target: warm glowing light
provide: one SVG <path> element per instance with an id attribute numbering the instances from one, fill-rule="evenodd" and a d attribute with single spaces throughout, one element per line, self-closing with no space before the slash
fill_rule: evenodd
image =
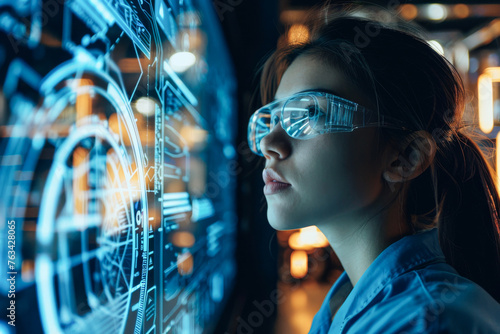
<path id="1" fill-rule="evenodd" d="M 493 102 L 493 82 L 500 82 L 500 67 L 489 67 L 479 76 L 478 81 L 478 98 L 479 120 L 479 126 L 481 130 L 485 133 L 490 133 L 493 129 L 494 123 Z"/>
<path id="2" fill-rule="evenodd" d="M 478 98 L 479 120 L 479 125 L 481 130 L 485 133 L 490 133 L 493 128 L 493 88 L 492 79 L 490 75 L 486 73 L 479 75 L 478 82 Z"/>
<path id="3" fill-rule="evenodd" d="M 427 15 L 429 19 L 439 21 L 439 20 L 443 20 L 445 19 L 447 15 L 447 11 L 446 7 L 440 4 L 431 4 L 427 6 Z"/>
<path id="4" fill-rule="evenodd" d="M 78 92 L 77 95 L 75 104 L 77 121 L 87 118 L 92 112 L 92 99 L 89 92 Z M 78 87 L 84 87 L 93 85 L 93 80 L 88 79 L 79 78 L 81 79 L 74 79 L 70 80 L 70 85 L 73 86 L 75 91 L 78 91 Z"/>
<path id="5" fill-rule="evenodd" d="M 193 246 L 195 242 L 195 238 L 193 234 L 189 232 L 185 231 L 177 231 L 179 232 L 175 232 L 172 236 L 172 242 L 176 247 L 185 248 L 189 248 Z"/>
<path id="6" fill-rule="evenodd" d="M 290 304 L 294 309 L 298 310 L 302 309 L 307 308 L 308 301 L 308 297 L 306 291 L 303 289 L 296 289 L 292 291 L 291 290 L 289 296 L 290 300 Z"/>
<path id="7" fill-rule="evenodd" d="M 288 43 L 293 45 L 294 44 L 299 44 L 307 42 L 309 38 L 309 31 L 307 27 L 305 25 L 301 24 L 293 24 L 290 28 L 288 32 Z"/>
<path id="8" fill-rule="evenodd" d="M 135 58 L 123 58 L 118 61 L 118 65 L 120 69 L 121 72 L 126 73 L 137 73 L 146 72 L 150 61 L 146 58 L 139 59 Z"/>
<path id="9" fill-rule="evenodd" d="M 313 245 L 316 245 L 320 243 L 321 243 L 323 237 L 325 241 L 326 239 L 324 236 L 316 226 L 311 226 L 301 229 L 301 232 L 304 240 L 309 243 Z"/>
<path id="10" fill-rule="evenodd" d="M 303 245 L 300 239 L 300 232 L 296 232 L 289 236 L 288 243 L 291 248 L 297 250 L 302 249 L 309 250 L 313 248 L 312 246 L 308 245 Z"/>
<path id="11" fill-rule="evenodd" d="M 34 280 L 34 261 L 32 260 L 27 259 L 22 261 L 22 265 L 21 276 L 23 281 L 26 282 L 33 282 Z"/>
<path id="12" fill-rule="evenodd" d="M 400 14 L 404 19 L 408 20 L 412 20 L 417 17 L 418 13 L 418 10 L 416 6 L 412 4 L 405 4 L 400 7 Z"/>
<path id="13" fill-rule="evenodd" d="M 192 254 L 189 252 L 185 252 L 183 253 L 178 255 L 177 260 L 177 265 L 178 271 L 180 275 L 184 276 L 192 274 L 194 262 Z"/>
<path id="14" fill-rule="evenodd" d="M 440 43 L 438 41 L 434 40 L 431 40 L 427 42 L 435 51 L 442 55 L 444 55 L 444 49 Z"/>
<path id="15" fill-rule="evenodd" d="M 140 113 L 147 117 L 151 116 L 155 114 L 156 104 L 156 102 L 151 98 L 146 97 L 142 97 L 135 101 L 134 106 L 135 110 Z"/>
<path id="16" fill-rule="evenodd" d="M 308 333 L 311 324 L 313 319 L 314 313 L 312 315 L 307 312 L 307 311 L 311 311 L 306 308 L 306 310 L 305 311 L 303 307 L 302 312 L 294 312 L 289 321 L 290 323 L 291 328 L 295 328 L 293 329 L 298 331 L 294 332 L 295 333 Z"/>
<path id="17" fill-rule="evenodd" d="M 178 46 L 183 50 L 200 50 L 205 48 L 206 44 L 206 35 L 202 29 L 199 29 L 191 27 L 189 28 L 179 30 L 177 36 Z"/>
<path id="18" fill-rule="evenodd" d="M 307 274 L 308 270 L 308 259 L 307 254 L 305 251 L 301 250 L 296 250 L 292 252 L 290 259 L 290 272 L 293 277 L 298 279 L 303 277 Z"/>
<path id="19" fill-rule="evenodd" d="M 87 206 L 89 186 L 88 185 L 88 176 L 87 169 L 89 162 L 89 151 L 82 147 L 77 147 L 73 152 L 73 183 L 73 208 L 75 215 L 80 217 L 87 214 Z"/>
<path id="20" fill-rule="evenodd" d="M 196 63 L 196 57 L 193 53 L 189 52 L 177 52 L 170 57 L 169 62 L 170 67 L 171 67 L 175 72 L 180 73 L 184 72 Z"/>
<path id="21" fill-rule="evenodd" d="M 491 34 L 498 37 L 498 36 L 500 33 L 500 21 L 498 18 L 490 23 L 489 29 Z M 494 38 L 493 36 L 492 39 Z"/>
<path id="22" fill-rule="evenodd" d="M 194 146 L 205 146 L 202 144 L 206 144 L 206 141 L 208 136 L 208 132 L 204 129 L 191 126 L 183 126 L 179 132 L 183 139 L 184 138 L 190 150 L 194 148 Z"/>
<path id="23" fill-rule="evenodd" d="M 191 156 L 190 165 L 191 173 L 189 178 L 188 187 L 188 192 L 192 194 L 193 196 L 202 197 L 206 190 L 207 180 L 207 166 L 205 162 L 200 158 L 195 155 Z M 196 219 L 193 216 L 192 219 Z"/>
<path id="24" fill-rule="evenodd" d="M 292 249 L 299 250 L 310 250 L 315 248 L 319 248 L 328 246 L 328 241 L 322 232 L 315 226 L 310 226 L 305 228 L 304 228 L 299 231 L 292 234 L 289 239 L 289 245 Z"/>
<path id="25" fill-rule="evenodd" d="M 488 74 L 492 77 L 493 82 L 500 82 L 500 67 L 489 67 L 485 69 L 484 72 Z"/>
<path id="26" fill-rule="evenodd" d="M 118 135 L 122 133 L 123 133 L 123 129 L 127 129 L 123 119 L 116 113 L 114 113 L 109 116 L 108 120 L 108 124 L 109 128 L 114 134 Z M 131 145 L 130 137 L 128 136 L 122 136 L 121 139 L 124 145 L 129 146 Z"/>
<path id="27" fill-rule="evenodd" d="M 470 12 L 469 8 L 467 5 L 463 4 L 458 4 L 453 7 L 453 11 L 456 17 L 459 18 L 465 18 L 469 16 Z"/>

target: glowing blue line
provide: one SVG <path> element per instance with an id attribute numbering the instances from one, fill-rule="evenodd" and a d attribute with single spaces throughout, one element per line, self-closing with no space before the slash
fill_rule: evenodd
<path id="1" fill-rule="evenodd" d="M 62 331 L 58 324 L 58 314 L 55 302 L 55 294 L 52 283 L 53 273 L 51 259 L 49 255 L 43 254 L 38 254 L 36 260 L 35 273 L 39 288 L 37 288 L 39 300 L 45 301 L 43 307 L 39 307 L 42 323 L 47 333 L 62 333 Z"/>
<path id="2" fill-rule="evenodd" d="M 208 199 L 193 199 L 193 208 L 192 221 L 195 222 L 202 220 L 209 217 L 213 215 L 215 211 L 212 202 Z"/>
<path id="3" fill-rule="evenodd" d="M 100 243 L 100 245 L 111 246 L 110 248 L 116 248 L 129 245 L 129 244 L 133 244 L 133 241 L 129 240 L 130 241 L 125 241 L 117 243 L 111 241 L 105 240 L 107 239 L 102 239 Z M 133 239 L 132 237 L 131 239 Z"/>
<path id="4" fill-rule="evenodd" d="M 147 57 L 149 60 L 150 56 L 151 38 L 150 33 L 146 30 L 136 13 L 128 3 L 124 2 L 124 1 L 119 4 L 125 7 L 130 13 L 129 18 L 124 18 L 118 10 L 110 3 L 114 1 L 102 1 L 101 4 L 107 8 L 107 9 L 117 22 L 118 24 L 127 34 L 134 42 L 134 45 L 137 44 Z M 132 30 L 131 26 L 139 30 L 139 24 L 143 26 L 142 35 L 140 35 Z M 90 0 L 94 2 L 97 0 Z"/>
<path id="5" fill-rule="evenodd" d="M 133 101 L 132 100 L 139 85 L 141 81 L 141 79 L 144 73 L 144 70 L 143 70 L 141 61 L 138 61 L 138 64 L 141 72 L 139 76 L 136 80 L 137 80 L 136 84 L 134 88 L 130 94 L 130 98 L 128 101 L 129 103 Z M 136 44 L 134 43 L 133 45 L 136 56 L 137 59 L 140 60 L 140 55 L 138 54 Z"/>
<path id="6" fill-rule="evenodd" d="M 192 105 L 196 106 L 198 105 L 198 101 L 196 98 L 193 94 L 184 83 L 172 69 L 168 63 L 168 59 L 163 62 L 163 68 L 168 75 L 189 101 Z"/>
<path id="7" fill-rule="evenodd" d="M 70 216 L 60 216 L 57 220 L 57 226 L 54 232 L 58 233 L 63 232 L 73 232 L 82 231 L 85 229 L 100 226 L 102 221 L 101 215 L 96 214 L 90 215 L 86 215 L 74 214 Z"/>
<path id="8" fill-rule="evenodd" d="M 89 1 L 94 5 L 95 9 L 98 9 L 95 11 L 105 19 L 108 26 L 112 26 L 115 21 L 114 17 L 113 16 L 100 1 L 96 0 L 87 0 Z"/>
<path id="9" fill-rule="evenodd" d="M 189 198 L 189 193 L 187 192 L 179 192 L 177 193 L 169 193 L 163 194 L 163 200 L 177 199 L 188 198 Z"/>
<path id="10" fill-rule="evenodd" d="M 134 224 L 121 225 L 121 223 L 119 226 L 112 229 L 106 229 L 105 231 L 107 232 L 106 235 L 113 235 L 117 232 L 121 232 L 121 231 L 129 229 L 134 227 Z"/>
<path id="11" fill-rule="evenodd" d="M 18 88 L 19 79 L 22 78 L 29 84 L 31 88 L 37 90 L 40 84 L 41 80 L 40 75 L 29 66 L 22 60 L 16 57 L 11 63 L 7 71 L 6 77 L 5 81 L 3 85 L 3 93 L 6 97 L 10 97 Z"/>
<path id="12" fill-rule="evenodd" d="M 71 270 L 67 270 L 69 266 L 70 262 L 68 258 L 69 252 L 68 246 L 63 237 L 67 237 L 65 235 L 58 237 L 57 242 L 58 247 L 57 249 L 58 257 L 62 259 L 58 263 L 58 270 L 60 265 L 66 269 L 66 270 L 59 272 L 58 287 L 60 294 L 60 302 L 61 306 L 60 323 L 66 323 L 70 320 L 69 318 L 69 309 L 71 309 L 71 305 L 74 305 L 74 292 L 72 288 L 73 274 Z M 66 309 L 68 312 L 64 313 Z"/>
<path id="13" fill-rule="evenodd" d="M 174 200 L 170 200 L 168 201 L 164 201 L 163 204 L 163 208 L 172 207 L 182 205 L 188 205 L 189 203 L 189 201 L 187 200 L 180 200 L 176 201 Z"/>
<path id="14" fill-rule="evenodd" d="M 70 271 L 70 269 L 80 265 L 99 255 L 99 253 L 103 253 L 105 251 L 98 249 L 93 250 L 89 251 L 80 255 L 75 255 L 70 257 L 66 257 L 58 261 L 56 267 L 57 268 L 56 273 L 59 275 L 66 272 Z"/>
<path id="15" fill-rule="evenodd" d="M 165 125 L 165 129 L 169 129 L 168 130 L 169 133 L 165 136 L 164 137 L 165 142 L 164 143 L 164 150 L 166 154 L 170 156 L 175 158 L 179 158 L 187 156 L 189 156 L 189 146 L 186 140 L 178 131 L 178 130 L 173 127 L 169 125 Z M 179 150 L 179 153 L 175 154 L 175 153 L 170 151 L 166 148 L 165 147 L 167 143 L 169 144 L 167 147 L 171 146 Z M 171 140 L 173 136 L 174 136 L 181 142 L 182 146 L 176 145 L 176 143 L 172 141 Z M 170 136 L 170 133 L 174 135 Z"/>
<path id="16" fill-rule="evenodd" d="M 191 206 L 189 205 L 184 206 L 175 208 L 174 208 L 167 210 L 163 210 L 163 215 L 170 215 L 176 213 L 183 212 L 187 212 L 191 210 Z"/>
<path id="17" fill-rule="evenodd" d="M 172 262 L 174 263 L 172 264 L 163 271 L 164 274 L 167 275 L 173 271 L 177 269 L 177 265 L 176 262 Z"/>

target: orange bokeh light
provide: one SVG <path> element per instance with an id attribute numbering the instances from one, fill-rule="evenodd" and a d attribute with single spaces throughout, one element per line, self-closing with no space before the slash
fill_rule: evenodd
<path id="1" fill-rule="evenodd" d="M 412 4 L 405 4 L 400 7 L 400 14 L 404 19 L 408 20 L 412 20 L 416 18 L 418 13 L 418 10 L 416 6 Z"/>
<path id="2" fill-rule="evenodd" d="M 470 12 L 469 8 L 467 5 L 463 4 L 458 4 L 453 7 L 453 12 L 457 18 L 465 18 L 469 16 Z"/>
<path id="3" fill-rule="evenodd" d="M 292 252 L 290 259 L 290 272 L 293 277 L 298 279 L 302 278 L 307 274 L 308 270 L 308 257 L 306 251 L 301 250 L 297 250 Z"/>
<path id="4" fill-rule="evenodd" d="M 179 254 L 177 258 L 177 263 L 178 273 L 183 276 L 190 275 L 192 274 L 193 270 L 194 262 L 193 255 L 189 252 L 186 252 Z"/>
<path id="5" fill-rule="evenodd" d="M 288 43 L 292 45 L 297 44 L 306 43 L 309 38 L 309 31 L 307 27 L 305 25 L 301 24 L 295 24 L 290 27 L 290 28 L 288 32 Z"/>
<path id="6" fill-rule="evenodd" d="M 193 234 L 191 232 L 185 231 L 176 231 L 172 236 L 172 242 L 176 247 L 185 248 L 189 248 L 193 246 L 195 242 L 195 238 Z"/>
<path id="7" fill-rule="evenodd" d="M 481 130 L 485 133 L 490 133 L 493 129 L 494 125 L 493 96 L 493 83 L 497 83 L 500 82 L 500 67 L 490 67 L 485 69 L 483 73 L 479 76 L 477 85 L 478 89 L 478 99 L 479 121 L 479 126 Z"/>
<path id="8" fill-rule="evenodd" d="M 310 227 L 303 228 L 298 232 L 293 233 L 290 237 L 288 243 L 291 248 L 297 250 L 311 250 L 317 248 L 325 247 L 329 245 L 328 241 L 322 232 L 315 226 L 308 226 Z"/>

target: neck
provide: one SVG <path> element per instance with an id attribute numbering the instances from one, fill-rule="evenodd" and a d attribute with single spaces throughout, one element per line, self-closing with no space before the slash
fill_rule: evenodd
<path id="1" fill-rule="evenodd" d="M 350 280 L 354 287 L 366 270 L 383 250 L 396 241 L 407 235 L 412 234 L 400 210 L 396 200 L 387 210 L 377 214 L 380 210 L 381 206 L 377 205 L 373 205 L 373 210 L 370 209 L 343 217 L 336 217 L 326 224 L 317 225 L 324 234 L 338 257 Z"/>

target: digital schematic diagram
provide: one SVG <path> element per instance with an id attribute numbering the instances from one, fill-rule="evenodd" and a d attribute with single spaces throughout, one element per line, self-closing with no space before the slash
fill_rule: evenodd
<path id="1" fill-rule="evenodd" d="M 0 214 L 0 305 L 16 304 L 15 317 L 0 317 L 0 333 L 213 333 L 232 289 L 236 268 L 235 256 L 236 234 L 235 174 L 229 168 L 236 158 L 235 141 L 235 80 L 211 0 L 32 0 L 9 2 L 0 0 L 0 182 L 2 189 Z M 6 276 L 15 275 L 15 297 L 11 293 L 12 287 Z M 15 246 L 8 242 L 15 234 Z"/>
<path id="2" fill-rule="evenodd" d="M 130 315 L 143 307 L 148 243 L 146 222 L 147 202 L 142 173 L 143 154 L 131 109 L 118 84 L 95 64 L 70 61 L 61 64 L 38 82 L 42 99 L 36 108 L 20 96 L 11 99 L 13 106 L 22 116 L 12 125 L 16 135 L 7 144 L 2 160 L 1 183 L 7 186 L 3 203 L 6 216 L 16 218 L 20 242 L 36 249 L 26 260 L 19 255 L 17 264 L 31 263 L 37 287 L 41 321 L 46 332 L 86 333 L 90 329 L 98 333 L 123 332 Z M 27 63 L 13 61 L 7 73 L 6 83 L 12 86 L 20 86 L 23 71 L 32 74 Z M 21 232 L 33 228 L 30 218 L 36 218 L 36 233 L 31 235 Z M 37 217 L 29 217 L 18 210 L 37 209 Z M 140 328 L 140 322 L 135 318 L 130 326 Z M 18 178 L 25 173 L 31 176 Z M 11 157 L 18 157 L 14 164 Z M 95 115 L 94 110 L 103 112 Z M 17 270 L 23 272 L 21 265 Z"/>

